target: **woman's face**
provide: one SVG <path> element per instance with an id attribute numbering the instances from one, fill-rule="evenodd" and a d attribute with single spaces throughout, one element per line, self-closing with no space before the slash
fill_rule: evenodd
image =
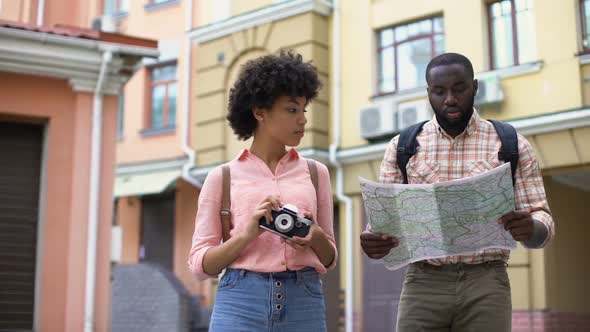
<path id="1" fill-rule="evenodd" d="M 304 135 L 305 126 L 307 122 L 305 114 L 308 100 L 304 97 L 279 96 L 275 101 L 270 110 L 254 110 L 255 117 L 258 121 L 257 138 L 265 137 L 283 145 L 294 147 L 300 144 L 300 142 Z"/>

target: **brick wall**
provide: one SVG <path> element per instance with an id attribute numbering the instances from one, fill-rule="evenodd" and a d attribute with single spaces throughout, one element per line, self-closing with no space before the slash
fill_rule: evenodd
<path id="1" fill-rule="evenodd" d="M 512 332 L 560 332 L 562 331 L 577 332 L 590 331 L 590 313 L 577 313 L 555 312 L 544 310 L 539 310 L 537 311 L 513 311 L 512 320 Z"/>
<path id="2" fill-rule="evenodd" d="M 141 264 L 118 265 L 114 268 L 112 289 L 111 312 L 111 332 L 118 332 L 175 332 L 206 331 L 208 323 L 207 313 L 198 306 L 198 300 L 191 296 L 172 272 L 154 264 L 141 263 Z"/>

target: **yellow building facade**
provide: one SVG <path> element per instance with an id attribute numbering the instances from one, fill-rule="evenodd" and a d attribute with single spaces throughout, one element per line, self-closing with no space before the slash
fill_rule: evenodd
<path id="1" fill-rule="evenodd" d="M 393 331 L 402 276 L 401 272 L 389 272 L 363 255 L 358 238 L 365 222 L 363 215 L 358 176 L 376 181 L 387 141 L 412 122 L 431 117 L 423 77 L 426 64 L 432 57 L 443 52 L 461 52 L 471 60 L 482 88 L 475 102 L 482 116 L 510 122 L 530 141 L 541 165 L 548 199 L 556 224 L 557 234 L 554 241 L 544 249 L 528 250 L 520 247 L 511 254 L 509 273 L 512 285 L 514 331 L 527 331 L 535 327 L 571 326 L 590 327 L 590 293 L 584 282 L 590 273 L 590 265 L 584 254 L 590 252 L 590 247 L 583 237 L 590 229 L 584 209 L 590 197 L 590 55 L 585 55 L 588 47 L 586 25 L 588 1 L 572 0 L 436 0 L 407 2 L 399 0 L 341 1 L 300 0 L 282 1 L 203 1 L 196 1 L 199 23 L 187 35 L 191 45 L 191 144 L 197 155 L 190 175 L 202 180 L 212 168 L 231 159 L 250 142 L 238 142 L 225 120 L 228 91 L 244 61 L 285 48 L 295 49 L 318 67 L 324 87 L 311 108 L 306 136 L 299 149 L 304 156 L 322 161 L 330 167 L 335 198 L 340 259 L 337 270 L 329 277 L 337 282 L 327 282 L 329 310 L 333 310 L 329 330 Z M 376 110 L 377 120 L 371 118 L 370 109 Z"/>

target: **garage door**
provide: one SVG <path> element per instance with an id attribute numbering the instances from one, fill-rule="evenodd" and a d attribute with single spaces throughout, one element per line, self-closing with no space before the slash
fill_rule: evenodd
<path id="1" fill-rule="evenodd" d="M 34 318 L 35 272 L 36 262 L 39 193 L 43 132 L 43 126 L 4 122 L 0 122 L 0 331 L 25 331 L 32 330 Z"/>
<path id="2" fill-rule="evenodd" d="M 172 271 L 173 270 L 174 248 L 175 201 L 175 194 L 172 192 L 158 195 L 151 195 L 142 197 L 141 212 L 141 226 L 140 261 L 154 263 L 158 264 Z"/>

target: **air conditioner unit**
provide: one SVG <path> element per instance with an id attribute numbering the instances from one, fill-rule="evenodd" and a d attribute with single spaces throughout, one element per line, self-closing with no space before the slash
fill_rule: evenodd
<path id="1" fill-rule="evenodd" d="M 477 106 L 483 106 L 496 104 L 500 103 L 504 100 L 504 96 L 501 88 L 500 81 L 501 81 L 497 74 L 480 74 L 476 77 L 478 80 L 478 91 L 475 97 L 474 104 Z"/>
<path id="2" fill-rule="evenodd" d="M 432 118 L 433 114 L 429 101 L 424 99 L 425 100 L 421 100 L 408 102 L 398 103 L 398 110 L 397 114 L 398 118 L 398 127 L 400 131 L 416 123 L 429 120 Z"/>
<path id="3" fill-rule="evenodd" d="M 397 130 L 397 125 L 395 109 L 395 104 L 392 102 L 375 103 L 361 109 L 360 112 L 360 122 L 361 136 L 366 139 L 371 139 L 394 134 Z"/>
<path id="4" fill-rule="evenodd" d="M 94 18 L 91 24 L 93 30 L 94 30 L 111 33 L 116 33 L 117 31 L 117 21 L 115 17 L 111 15 L 103 15 L 105 16 L 101 16 Z"/>

